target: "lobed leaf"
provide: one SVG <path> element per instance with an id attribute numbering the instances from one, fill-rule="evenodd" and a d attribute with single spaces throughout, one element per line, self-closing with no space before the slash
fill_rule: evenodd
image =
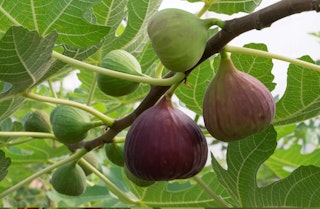
<path id="1" fill-rule="evenodd" d="M 53 0 L 49 0 L 44 3 L 43 1 L 15 0 L 0 0 L 0 22 L 4 22 L 4 25 L 0 27 L 0 31 L 6 31 L 10 26 L 15 25 L 23 26 L 31 30 L 36 30 L 41 36 L 45 36 L 55 31 L 59 34 L 57 43 L 64 44 L 79 48 L 85 48 L 99 43 L 103 37 L 107 35 L 109 31 L 109 28 L 105 26 L 93 24 L 87 21 L 86 17 L 91 13 L 90 8 L 100 0 L 89 1 L 87 0 L 63 0 L 57 1 Z"/>
<path id="2" fill-rule="evenodd" d="M 320 73 L 315 71 L 292 64 L 291 63 L 288 69 L 287 86 L 286 90 L 282 98 L 277 102 L 276 107 L 276 115 L 273 124 L 276 125 L 283 125 L 290 124 L 309 119 L 316 116 L 320 114 L 320 83 L 319 76 L 320 78 Z M 300 59 L 308 62 L 315 63 L 309 56 L 304 56 Z"/>

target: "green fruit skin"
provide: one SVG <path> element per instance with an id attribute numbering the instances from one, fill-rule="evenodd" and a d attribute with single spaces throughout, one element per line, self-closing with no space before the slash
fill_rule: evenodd
<path id="1" fill-rule="evenodd" d="M 171 8 L 162 10 L 155 14 L 149 21 L 147 31 L 152 43 L 153 48 L 163 65 L 170 70 L 176 72 L 184 72 L 197 64 L 204 52 L 208 36 L 207 32 L 210 25 L 205 21 L 188 12 L 178 9 Z"/>
<path id="2" fill-rule="evenodd" d="M 268 89 L 256 78 L 246 73 L 237 70 L 233 64 L 231 59 L 227 58 L 221 60 L 219 68 L 215 76 L 208 86 L 204 97 L 203 106 L 203 114 L 205 126 L 210 134 L 217 139 L 221 141 L 227 142 L 239 140 L 251 135 L 262 131 L 269 127 L 275 115 L 275 103 L 272 95 Z"/>
<path id="3" fill-rule="evenodd" d="M 24 123 L 24 127 L 25 131 L 34 132 L 40 132 L 51 133 L 52 130 L 49 117 L 45 112 L 39 110 L 35 110 L 37 111 L 32 112 L 27 115 L 25 120 Z"/>
<path id="4" fill-rule="evenodd" d="M 111 162 L 119 166 L 123 167 L 124 165 L 124 145 L 122 142 L 121 144 L 117 143 L 110 143 L 105 145 L 105 151 L 108 158 Z"/>
<path id="5" fill-rule="evenodd" d="M 133 75 L 141 75 L 141 68 L 140 64 L 133 55 L 123 50 L 114 50 L 110 52 L 103 58 L 100 66 L 107 69 L 119 72 L 121 72 Z M 99 73 L 97 75 L 97 84 L 99 89 L 107 95 L 117 97 L 126 95 L 131 93 L 139 87 L 139 83 L 125 80 Z"/>
<path id="6" fill-rule="evenodd" d="M 51 183 L 54 189 L 58 192 L 65 195 L 74 196 L 78 196 L 82 194 L 85 190 L 87 185 L 86 180 L 86 176 L 84 172 L 79 165 L 73 163 L 69 163 L 62 166 L 58 168 L 54 171 L 52 176 Z"/>
<path id="7" fill-rule="evenodd" d="M 91 152 L 88 152 L 87 154 L 83 156 L 84 161 L 85 160 L 94 167 L 97 168 L 98 166 L 98 160 L 95 154 Z M 90 176 L 88 175 L 92 174 L 92 171 L 85 166 L 83 166 L 83 165 L 79 163 L 80 166 L 85 173 L 86 176 Z"/>
<path id="8" fill-rule="evenodd" d="M 124 170 L 125 174 L 129 180 L 135 184 L 136 185 L 140 187 L 147 187 L 155 183 L 155 181 L 150 181 L 142 179 L 141 179 L 137 177 L 129 171 L 127 167 L 125 166 L 124 165 Z"/>
<path id="9" fill-rule="evenodd" d="M 82 110 L 66 105 L 59 105 L 51 112 L 50 119 L 52 126 L 53 132 L 58 141 L 67 144 L 71 144 L 76 143 L 84 139 L 87 135 L 88 130 L 94 127 L 93 123 L 91 123 L 90 118 L 88 113 Z"/>

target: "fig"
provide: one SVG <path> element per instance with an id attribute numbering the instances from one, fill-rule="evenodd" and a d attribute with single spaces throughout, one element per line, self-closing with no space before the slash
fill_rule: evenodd
<path id="1" fill-rule="evenodd" d="M 76 143 L 82 140 L 87 136 L 87 132 L 92 128 L 97 126 L 96 124 L 90 121 L 90 117 L 89 113 L 79 109 L 66 105 L 59 105 L 50 113 L 50 119 L 52 126 L 53 132 L 58 141 L 67 144 L 71 144 Z"/>
<path id="2" fill-rule="evenodd" d="M 120 50 L 114 50 L 105 55 L 102 60 L 100 66 L 107 69 L 119 72 L 135 75 L 141 75 L 141 68 L 140 64 L 135 57 L 126 51 L 118 49 Z M 131 93 L 139 87 L 139 83 L 125 80 L 118 78 L 109 76 L 104 74 L 98 73 L 97 76 L 97 84 L 99 89 L 104 93 L 111 96 L 117 97 L 126 95 Z"/>
<path id="3" fill-rule="evenodd" d="M 201 19 L 193 14 L 183 10 L 173 8 L 169 8 L 160 11 L 153 15 L 148 23 L 147 30 L 153 49 L 164 66 L 168 69 L 175 72 L 184 72 L 197 64 L 204 52 L 208 36 L 208 30 L 213 24 L 212 19 Z"/>
<path id="4" fill-rule="evenodd" d="M 208 150 L 207 146 L 206 139 L 201 130 L 193 120 L 183 112 L 173 106 L 170 97 L 164 96 L 157 104 L 143 112 L 133 123 L 127 134 L 124 147 L 124 157 L 125 165 L 132 174 L 139 178 L 150 181 L 165 181 L 175 179 L 183 179 L 191 177 L 199 173 L 206 163 Z"/>
<path id="5" fill-rule="evenodd" d="M 209 133 L 215 138 L 222 141 L 228 142 L 242 139 L 253 134 L 263 131 L 269 126 L 273 119 L 275 114 L 275 103 L 272 95 L 262 82 L 250 75 L 237 69 L 236 68 L 228 54 L 223 54 L 221 59 L 217 73 L 209 84 L 205 93 L 203 103 L 203 116 L 205 125 Z"/>
<path id="6" fill-rule="evenodd" d="M 86 176 L 84 172 L 78 164 L 74 163 L 69 163 L 64 165 L 63 165 L 55 170 L 52 175 L 51 182 L 52 185 L 55 190 L 60 193 L 65 195 L 74 196 L 78 196 L 82 194 L 85 190 L 87 185 L 86 182 Z"/>
<path id="7" fill-rule="evenodd" d="M 51 126 L 49 116 L 44 111 L 36 110 L 37 111 L 30 112 L 26 117 L 23 125 L 25 130 L 25 131 L 36 132 L 40 132 L 51 133 Z"/>
<path id="8" fill-rule="evenodd" d="M 124 166 L 124 170 L 125 174 L 129 180 L 135 184 L 136 185 L 140 187 L 147 187 L 155 183 L 155 181 L 150 181 L 141 179 L 135 176 L 135 175 L 130 172 L 126 166 Z"/>
<path id="9" fill-rule="evenodd" d="M 106 155 L 111 162 L 119 166 L 123 167 L 124 165 L 124 147 L 123 143 L 119 144 L 119 143 L 112 142 L 114 143 L 109 143 L 105 145 L 105 149 Z"/>
<path id="10" fill-rule="evenodd" d="M 83 156 L 84 161 L 85 160 L 94 167 L 97 168 L 98 166 L 98 160 L 95 154 L 91 152 L 89 152 Z M 88 175 L 92 174 L 92 171 L 85 166 L 80 163 L 79 164 L 80 166 L 85 173 L 86 176 L 90 176 Z"/>

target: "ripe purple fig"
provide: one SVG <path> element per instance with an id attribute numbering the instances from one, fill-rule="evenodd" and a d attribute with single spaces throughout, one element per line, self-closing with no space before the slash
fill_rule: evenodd
<path id="1" fill-rule="evenodd" d="M 125 165 L 132 174 L 139 178 L 150 181 L 165 181 L 175 179 L 183 179 L 191 177 L 199 173 L 206 163 L 208 150 L 207 146 L 206 139 L 201 130 L 193 120 L 180 110 L 174 107 L 171 102 L 171 99 L 165 96 L 157 104 L 143 112 L 133 123 L 127 134 L 124 147 L 124 157 Z"/>
<path id="2" fill-rule="evenodd" d="M 218 70 L 214 78 L 208 86 L 204 97 L 203 106 L 203 114 L 205 126 L 210 134 L 217 139 L 223 141 L 228 142 L 241 139 L 264 130 L 271 124 L 275 114 L 275 105 L 274 100 L 270 92 L 259 80 L 252 76 L 236 69 L 232 62 L 231 58 L 226 54 L 222 54 L 222 56 Z"/>

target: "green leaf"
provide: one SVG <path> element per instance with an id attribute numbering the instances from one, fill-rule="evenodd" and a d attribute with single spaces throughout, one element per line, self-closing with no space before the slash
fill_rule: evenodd
<path id="1" fill-rule="evenodd" d="M 256 7 L 258 7 L 262 1 L 263 0 L 248 0 L 244 1 L 234 0 L 218 0 L 217 3 L 213 4 L 209 9 L 209 11 L 213 11 L 213 12 L 231 15 L 232 14 L 240 12 L 250 13 L 256 9 Z M 191 0 L 193 1 L 195 0 Z"/>
<path id="2" fill-rule="evenodd" d="M 8 167 L 9 167 L 11 163 L 11 159 L 10 158 L 6 158 L 5 154 L 1 149 L 0 152 L 0 182 L 2 181 L 7 174 L 8 172 Z"/>
<path id="3" fill-rule="evenodd" d="M 216 159 L 212 155 L 212 165 L 214 170 L 217 174 L 219 180 L 228 190 L 230 194 L 234 199 L 237 203 L 237 206 L 243 206 L 247 207 L 251 204 L 249 200 L 252 196 L 257 188 L 256 181 L 256 176 L 258 169 L 263 162 L 273 153 L 276 146 L 276 132 L 271 125 L 268 129 L 261 133 L 259 133 L 238 141 L 230 142 L 227 149 L 227 163 L 228 169 L 226 170 L 222 168 Z"/>
<path id="4" fill-rule="evenodd" d="M 275 88 L 275 83 L 273 83 L 274 77 L 272 73 L 273 64 L 271 59 L 264 58 L 257 56 L 248 55 L 242 54 L 233 54 L 232 53 L 231 58 L 234 64 L 238 69 L 251 75 L 255 77 L 259 80 L 271 91 Z M 268 51 L 267 46 L 264 44 L 251 43 L 243 46 L 242 47 L 255 49 L 263 51 Z"/>
<path id="5" fill-rule="evenodd" d="M 213 199 L 203 188 L 190 179 L 190 180 L 175 181 L 169 182 L 158 182 L 148 187 L 141 187 L 137 186 L 133 183 L 126 179 L 131 189 L 130 189 L 141 202 L 150 207 L 217 207 L 222 206 L 213 200 Z M 219 196 L 225 200 L 227 200 L 230 198 L 227 192 L 223 186 L 219 183 L 215 173 L 211 172 L 204 172 L 201 178 L 212 191 Z"/>
<path id="6" fill-rule="evenodd" d="M 207 60 L 199 66 L 194 70 L 192 72 L 187 78 L 186 82 L 185 84 L 181 84 L 176 91 L 177 96 L 186 106 L 189 109 L 200 115 L 202 115 L 202 111 L 203 99 L 206 89 L 214 74 L 213 69 L 209 60 Z"/>
<path id="7" fill-rule="evenodd" d="M 11 116 L 11 114 L 15 112 L 17 110 L 21 108 L 25 103 L 25 98 L 16 96 L 18 97 L 16 97 L 2 101 L 0 103 L 0 121 L 1 121 Z"/>
<path id="8" fill-rule="evenodd" d="M 49 69 L 51 60 L 51 55 L 57 35 L 56 33 L 52 33 L 44 38 L 40 37 L 35 31 L 30 31 L 24 28 L 15 26 L 10 28 L 0 41 L 0 80 L 11 84 L 11 88 L 0 94 L 0 100 L 4 100 L 9 96 L 22 92 L 36 84 L 46 73 Z"/>
<path id="9" fill-rule="evenodd" d="M 127 5 L 128 13 L 127 21 L 125 29 L 119 37 L 114 34 L 114 36 L 104 47 L 104 54 L 114 49 L 123 49 L 127 51 L 135 54 L 139 54 L 143 49 L 145 45 L 148 41 L 147 30 L 146 30 L 148 19 L 156 12 L 162 1 L 160 0 L 147 0 L 143 1 L 139 0 L 129 0 Z"/>
<path id="10" fill-rule="evenodd" d="M 12 25 L 20 25 L 32 30 L 36 30 L 41 36 L 45 36 L 56 30 L 59 35 L 58 43 L 63 44 L 67 44 L 74 47 L 81 48 L 85 48 L 100 42 L 102 38 L 108 34 L 109 28 L 105 26 L 92 24 L 85 19 L 85 13 L 87 17 L 91 11 L 89 9 L 99 1 L 97 0 L 92 1 L 72 0 L 65 0 L 61 1 L 49 0 L 44 3 L 43 1 L 15 0 L 0 0 L 0 10 L 2 11 L 0 14 L 0 21 L 6 24 L 0 28 L 0 30 L 4 31 Z"/>
<path id="11" fill-rule="evenodd" d="M 277 149 L 275 152 L 265 163 L 279 178 L 283 178 L 288 176 L 292 171 L 302 165 L 306 166 L 311 164 L 320 167 L 320 149 L 316 149 L 310 153 L 305 154 L 301 154 L 304 148 L 300 145 L 296 143 L 292 145 L 291 145 L 289 149 Z"/>
<path id="12" fill-rule="evenodd" d="M 237 202 L 237 207 L 252 207 L 256 208 L 265 207 L 315 207 L 319 204 L 320 198 L 320 192 L 318 188 L 320 187 L 320 181 L 319 177 L 320 171 L 320 167 L 310 166 L 301 166 L 295 170 L 287 177 L 263 187 L 258 187 L 256 178 L 258 169 L 273 153 L 276 147 L 276 133 L 271 125 L 268 129 L 263 132 L 246 138 L 242 140 L 229 143 L 227 151 L 227 170 L 221 167 L 221 166 L 213 156 L 212 161 L 212 165 L 220 181 L 228 190 L 230 194 Z M 303 190 L 303 196 L 301 193 Z"/>
<path id="13" fill-rule="evenodd" d="M 308 119 L 314 117 L 320 113 L 320 83 L 319 76 L 320 78 L 320 73 L 315 71 L 292 64 L 290 64 L 288 71 L 287 83 L 287 87 L 285 92 L 283 96 L 276 104 L 276 115 L 273 124 L 276 125 L 282 125 L 294 123 Z M 309 56 L 305 56 L 300 59 L 311 63 L 315 63 Z"/>

